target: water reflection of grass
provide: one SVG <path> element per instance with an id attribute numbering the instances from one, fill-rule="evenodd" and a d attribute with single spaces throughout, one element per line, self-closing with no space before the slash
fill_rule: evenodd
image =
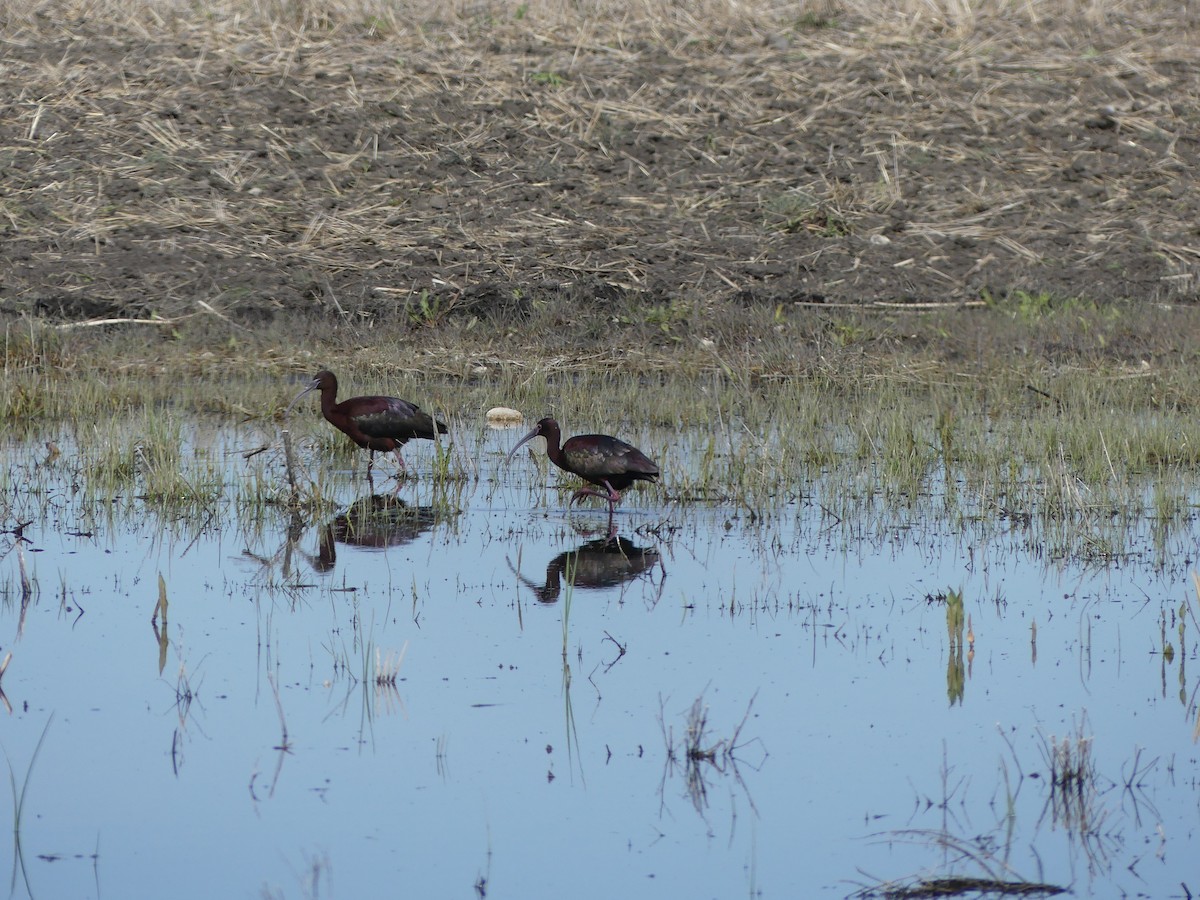
<path id="1" fill-rule="evenodd" d="M 363 706 L 366 723 L 371 724 L 381 701 L 383 711 L 389 714 L 394 711 L 404 712 L 404 703 L 398 688 L 399 673 L 408 649 L 408 641 L 404 643 L 399 651 L 389 650 L 386 655 L 368 639 L 364 649 L 361 684 L 363 692 Z M 373 669 L 371 664 L 373 658 Z"/>
<path id="2" fill-rule="evenodd" d="M 1047 806 L 1053 825 L 1077 836 L 1084 846 L 1090 848 L 1102 831 L 1107 814 L 1099 802 L 1098 777 L 1092 751 L 1094 738 L 1087 730 L 1086 714 L 1073 735 L 1064 735 L 1060 741 L 1054 734 L 1045 740 L 1043 747 L 1044 762 L 1049 771 L 1049 798 Z"/>
<path id="3" fill-rule="evenodd" d="M 951 705 L 962 703 L 965 690 L 966 676 L 963 659 L 964 617 L 963 592 L 951 590 L 946 593 L 946 610 L 949 651 L 947 682 L 948 697 Z"/>
<path id="4" fill-rule="evenodd" d="M 1065 892 L 1069 888 L 1041 880 L 1042 861 L 1036 852 L 1021 862 L 1021 843 L 1047 827 L 1066 836 L 1072 855 L 1078 854 L 1089 880 L 1104 877 L 1123 842 L 1121 826 L 1110 821 L 1112 811 L 1104 795 L 1120 793 L 1122 808 L 1132 806 L 1135 817 L 1146 813 L 1156 822 L 1159 816 L 1145 794 L 1152 778 L 1160 769 L 1158 758 L 1144 762 L 1141 749 L 1136 749 L 1115 780 L 1100 773 L 1096 760 L 1094 739 L 1085 712 L 1069 734 L 1061 737 L 1034 732 L 1031 737 L 1042 757 L 1039 765 L 1021 764 L 1022 744 L 1013 728 L 998 729 L 1006 749 L 999 761 L 997 783 L 990 793 L 971 786 L 979 777 L 958 778 L 954 763 L 945 758 L 939 770 L 940 792 L 917 798 L 918 816 L 928 813 L 938 818 L 935 827 L 913 826 L 874 836 L 881 841 L 927 847 L 940 861 L 922 873 L 872 882 L 854 893 L 855 897 L 910 898 L 940 896 L 1049 896 Z M 981 829 L 971 821 L 976 814 L 994 823 Z M 1032 879 L 1024 869 L 1035 867 L 1039 876 Z M 982 807 L 971 797 L 990 797 Z"/>
<path id="5" fill-rule="evenodd" d="M 568 752 L 568 761 L 573 775 L 578 765 L 581 782 L 585 779 L 582 767 L 582 760 L 579 754 L 579 741 L 574 714 L 571 690 L 572 686 L 572 672 L 568 657 L 568 645 L 570 633 L 570 619 L 575 597 L 575 584 L 578 568 L 577 559 L 573 557 L 568 559 L 564 572 L 563 599 L 561 608 L 562 644 L 562 692 L 564 707 L 565 738 Z M 578 651 L 578 659 L 582 663 L 582 646 Z"/>
<path id="6" fill-rule="evenodd" d="M 10 895 L 15 895 L 18 875 L 23 879 L 26 892 L 33 897 L 24 860 L 22 845 L 22 827 L 27 793 L 34 766 L 40 753 L 53 718 L 53 713 L 48 718 L 35 746 L 19 788 L 15 769 L 10 758 L 8 763 L 13 806 L 13 864 L 10 888 Z"/>
<path id="7" fill-rule="evenodd" d="M 661 697 L 659 719 L 665 744 L 666 760 L 660 789 L 661 793 L 669 776 L 679 769 L 683 771 L 685 786 L 684 791 L 696 812 L 703 817 L 708 809 L 709 773 L 732 776 L 742 788 L 752 809 L 755 805 L 741 776 L 738 751 L 759 739 L 741 740 L 743 730 L 751 715 L 755 697 L 751 697 L 743 717 L 728 737 L 718 738 L 709 723 L 709 709 L 702 694 L 692 704 L 686 713 L 682 740 L 676 744 L 673 726 L 668 726 L 663 708 L 664 702 Z"/>

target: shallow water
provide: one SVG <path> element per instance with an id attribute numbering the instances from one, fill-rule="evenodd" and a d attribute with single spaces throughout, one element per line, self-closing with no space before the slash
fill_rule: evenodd
<path id="1" fill-rule="evenodd" d="M 138 500 L 136 486 L 107 503 L 82 484 L 76 459 L 90 449 L 58 436 L 63 455 L 46 463 L 42 439 L 4 448 L 5 529 L 27 521 L 22 536 L 1 534 L 0 656 L 13 653 L 0 685 L 12 712 L 0 711 L 0 739 L 22 796 L 18 846 L 3 854 L 17 897 L 362 896 L 380 892 L 422 896 L 708 897 L 846 895 L 882 881 L 959 876 L 1049 882 L 1085 896 L 1178 896 L 1200 888 L 1194 861 L 1200 806 L 1196 693 L 1196 590 L 1191 581 L 1196 522 L 1164 538 L 1147 526 L 1130 528 L 1126 555 L 1086 561 L 1046 552 L 1053 540 L 1028 523 L 948 517 L 940 488 L 900 509 L 831 498 L 827 481 L 804 484 L 802 499 L 769 511 L 669 501 L 669 491 L 631 489 L 609 528 L 603 507 L 564 509 L 572 481 L 521 455 L 507 468 L 502 457 L 521 432 L 458 436 L 456 450 L 472 477 L 440 488 L 431 475 L 432 446 L 414 441 L 405 451 L 415 477 L 393 490 L 389 458 L 368 485 L 360 458 L 301 449 L 306 470 L 321 474 L 337 508 L 302 514 L 238 501 L 256 485 L 285 483 L 282 453 L 242 454 L 263 442 L 261 430 L 189 428 L 185 468 L 198 459 L 224 473 L 222 497 L 186 510 Z M 1084 778 L 1055 789 L 1050 761 L 1062 743 Z M 961 589 L 967 628 L 948 627 L 947 592 Z M 168 614 L 152 622 L 162 581 Z M 34 592 L 23 603 L 21 558 Z"/>

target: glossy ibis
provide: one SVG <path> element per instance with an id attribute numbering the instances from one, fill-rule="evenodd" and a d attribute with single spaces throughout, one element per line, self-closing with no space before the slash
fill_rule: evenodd
<path id="1" fill-rule="evenodd" d="M 447 433 L 447 426 L 413 404 L 401 399 L 387 396 L 359 396 L 336 403 L 338 383 L 335 375 L 327 369 L 319 372 L 287 408 L 289 412 L 299 399 L 314 390 L 320 390 L 321 410 L 325 419 L 345 434 L 360 447 L 370 450 L 368 469 L 369 475 L 375 452 L 394 452 L 402 471 L 406 468 L 400 450 L 401 446 L 412 438 L 434 439 L 436 433 Z"/>
<path id="2" fill-rule="evenodd" d="M 660 475 L 659 467 L 638 449 L 623 441 L 608 435 L 590 434 L 571 437 L 560 447 L 561 432 L 558 422 L 550 416 L 538 421 L 533 429 L 514 446 L 508 457 L 509 462 L 521 446 L 539 435 L 546 438 L 548 458 L 560 468 L 578 475 L 588 482 L 604 488 L 607 492 L 586 488 L 578 490 L 571 496 L 571 504 L 587 496 L 596 496 L 608 500 L 610 516 L 621 497 L 620 493 L 636 481 L 654 482 Z"/>

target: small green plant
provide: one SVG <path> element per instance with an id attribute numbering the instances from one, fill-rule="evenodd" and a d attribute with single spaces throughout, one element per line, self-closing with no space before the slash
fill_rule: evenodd
<path id="1" fill-rule="evenodd" d="M 769 200 L 765 207 L 764 224 L 768 228 L 790 234 L 805 231 L 813 232 L 826 237 L 837 237 L 851 234 L 850 224 L 832 205 L 803 190 L 796 189 L 784 192 Z"/>
<path id="2" fill-rule="evenodd" d="M 1047 292 L 1040 292 L 1035 294 L 1019 290 L 1014 293 L 1014 300 L 1018 317 L 1028 320 L 1034 320 L 1052 315 L 1056 308 L 1061 305 L 1054 296 Z"/>
<path id="3" fill-rule="evenodd" d="M 443 321 L 454 305 L 440 294 L 433 294 L 427 289 L 422 289 L 417 295 L 414 302 L 411 297 L 405 306 L 405 312 L 410 323 L 417 327 L 434 327 Z"/>
<path id="4" fill-rule="evenodd" d="M 1107 305 L 1102 308 L 1094 301 L 1075 296 L 1061 296 L 1049 291 L 1032 292 L 1023 290 L 1015 290 L 1003 301 L 996 305 L 1007 310 L 1010 316 L 1026 323 L 1040 323 L 1069 316 L 1073 326 L 1085 333 L 1095 331 L 1099 322 L 1115 322 L 1125 314 L 1120 304 Z M 1102 333 L 1095 338 L 1102 343 L 1105 339 Z M 996 304 L 992 298 L 984 297 L 989 303 Z"/>
<path id="5" fill-rule="evenodd" d="M 867 329 L 860 323 L 844 321 L 835 323 L 831 326 L 830 333 L 836 344 L 840 347 L 848 347 L 864 342 L 868 335 Z"/>
<path id="6" fill-rule="evenodd" d="M 692 317 L 692 307 L 688 304 L 677 300 L 670 303 L 651 306 L 645 311 L 644 320 L 646 324 L 661 331 L 665 334 L 670 334 L 674 327 L 688 322 Z"/>
<path id="7" fill-rule="evenodd" d="M 822 12 L 814 10 L 808 10 L 799 16 L 795 22 L 795 29 L 804 31 L 824 29 L 829 28 L 836 27 L 837 23 L 835 19 L 828 15 Z"/>
<path id="8" fill-rule="evenodd" d="M 363 26 L 370 34 L 386 35 L 391 34 L 395 31 L 394 24 L 387 18 L 377 15 L 367 16 Z"/>
<path id="9" fill-rule="evenodd" d="M 553 88 L 557 88 L 561 87 L 566 83 L 566 79 L 558 73 L 546 71 L 539 71 L 531 74 L 529 78 L 532 83 L 543 86 Z"/>

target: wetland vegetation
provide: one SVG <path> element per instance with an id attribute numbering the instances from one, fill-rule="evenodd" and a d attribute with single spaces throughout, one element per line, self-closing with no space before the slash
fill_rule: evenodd
<path id="1" fill-rule="evenodd" d="M 458 5 L 222 2 L 208 8 L 131 2 L 0 4 L 4 75 L 1 224 L 0 700 L 13 797 L 12 893 L 34 896 L 134 895 L 151 870 L 187 895 L 361 896 L 391 884 L 424 896 L 659 895 L 977 896 L 983 893 L 1190 896 L 1200 792 L 1196 658 L 1200 481 L 1200 308 L 1195 302 L 1197 31 L 1191 11 L 1158 3 L 630 4 Z M 523 429 L 491 429 L 482 414 L 497 405 L 628 440 L 660 465 L 661 481 L 628 490 L 609 530 L 603 503 L 566 509 L 577 483 L 545 460 L 502 464 Z M 386 453 L 367 479 L 364 455 L 293 395 L 323 367 L 337 371 L 346 393 L 404 396 L 449 425 L 448 435 L 405 447 L 412 477 L 395 481 Z"/>

